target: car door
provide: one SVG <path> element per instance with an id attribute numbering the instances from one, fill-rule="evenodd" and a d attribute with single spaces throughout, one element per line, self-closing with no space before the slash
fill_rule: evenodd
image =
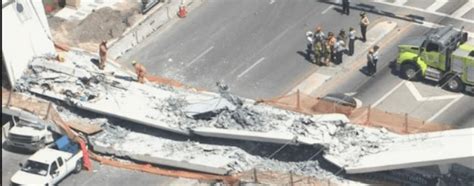
<path id="1" fill-rule="evenodd" d="M 52 179 L 52 181 L 50 181 L 54 184 L 56 183 L 60 180 L 60 176 L 58 164 L 55 160 L 52 164 L 51 164 L 49 173 Z"/>
<path id="2" fill-rule="evenodd" d="M 61 157 L 58 157 L 56 160 L 56 161 L 58 164 L 58 168 L 59 172 L 58 179 L 59 179 L 58 181 L 65 177 L 66 176 L 68 171 L 67 170 L 66 164 L 65 160 Z"/>
<path id="3" fill-rule="evenodd" d="M 424 62 L 428 64 L 433 67 L 438 68 L 440 67 L 440 47 L 437 43 L 433 42 L 428 42 L 424 50 L 422 57 Z"/>

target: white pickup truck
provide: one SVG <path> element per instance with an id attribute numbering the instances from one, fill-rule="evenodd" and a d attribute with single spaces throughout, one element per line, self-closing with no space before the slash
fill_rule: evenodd
<path id="1" fill-rule="evenodd" d="M 21 169 L 16 172 L 10 180 L 11 186 L 22 185 L 55 185 L 69 174 L 69 173 L 74 172 L 76 173 L 82 170 L 82 160 L 83 154 L 78 144 L 70 141 L 67 136 L 63 136 L 54 143 L 36 152 L 28 159 L 24 165 L 20 164 Z"/>
<path id="2" fill-rule="evenodd" d="M 25 111 L 18 109 L 10 107 L 11 108 L 2 108 L 2 113 L 7 114 L 11 116 L 11 118 L 5 127 L 9 127 L 3 131 L 6 139 L 6 145 L 12 147 L 23 149 L 31 151 L 35 151 L 44 147 L 54 141 L 54 135 L 59 132 L 56 126 L 49 122 L 43 120 L 35 115 Z"/>

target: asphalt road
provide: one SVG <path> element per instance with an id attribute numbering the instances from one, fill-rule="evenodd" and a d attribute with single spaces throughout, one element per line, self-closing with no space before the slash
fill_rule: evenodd
<path id="1" fill-rule="evenodd" d="M 416 82 L 405 82 L 398 76 L 398 72 L 391 67 L 389 63 L 396 59 L 398 54 L 397 45 L 404 42 L 414 36 L 420 36 L 433 29 L 430 25 L 424 24 L 422 25 L 400 19 L 390 18 L 402 25 L 398 29 L 406 29 L 393 36 L 387 37 L 387 42 L 383 43 L 380 53 L 381 54 L 378 66 L 378 72 L 375 77 L 368 77 L 360 71 L 366 65 L 362 65 L 360 69 L 355 69 L 336 82 L 336 86 L 330 90 L 324 92 L 332 92 L 355 93 L 354 96 L 362 101 L 364 105 L 371 105 L 378 109 L 389 112 L 402 114 L 406 113 L 410 116 L 433 123 L 450 125 L 454 128 L 465 128 L 474 127 L 474 98 L 468 95 L 447 91 L 434 83 L 427 80 Z M 442 25 L 448 25 L 450 24 L 458 26 L 464 25 L 467 31 L 472 32 L 474 24 L 469 22 L 461 22 L 452 18 L 435 15 L 426 12 L 422 14 L 418 13 L 428 21 Z M 413 10 L 402 8 L 398 8 L 395 12 L 399 15 L 414 14 Z M 450 3 L 443 6 L 442 11 L 454 12 L 457 10 L 446 6 L 452 6 L 459 7 L 459 4 Z M 389 5 L 381 4 L 376 9 L 382 10 L 394 8 Z M 418 7 L 432 6 L 423 4 L 411 4 Z M 358 63 L 366 63 L 363 59 Z"/>
<path id="2" fill-rule="evenodd" d="M 212 91 L 216 90 L 215 82 L 223 81 L 230 86 L 232 92 L 243 97 L 256 98 L 267 98 L 279 95 L 289 90 L 297 83 L 310 74 L 317 66 L 308 62 L 301 53 L 305 52 L 307 43 L 305 33 L 309 30 L 313 30 L 319 24 L 327 31 L 339 32 L 341 25 L 350 25 L 357 26 L 358 16 L 343 16 L 332 8 L 330 4 L 320 3 L 316 1 L 292 1 L 248 0 L 244 1 L 234 0 L 208 0 L 184 19 L 180 20 L 171 27 L 152 35 L 147 41 L 142 43 L 121 58 L 121 63 L 129 63 L 133 58 L 144 64 L 149 72 L 181 81 L 194 87 L 204 88 Z"/>
<path id="3" fill-rule="evenodd" d="M 343 80 L 326 82 L 322 87 L 333 87 L 331 92 L 353 93 L 367 105 L 379 102 L 376 108 L 397 113 L 408 113 L 414 117 L 439 123 L 450 124 L 457 128 L 473 127 L 474 123 L 474 116 L 470 113 L 474 112 L 473 98 L 468 96 L 457 97 L 451 93 L 425 82 L 415 82 L 410 85 L 400 86 L 389 95 L 386 94 L 402 81 L 388 65 L 397 55 L 396 45 L 405 38 L 425 33 L 434 26 L 451 24 L 457 27 L 465 26 L 465 31 L 474 32 L 474 21 L 471 15 L 473 11 L 461 11 L 467 0 L 444 3 L 433 0 L 423 2 L 410 0 L 403 4 L 396 4 L 402 1 L 352 1 L 351 16 L 340 15 L 338 4 L 333 1 L 318 1 L 248 0 L 244 1 L 232 0 L 221 1 L 217 0 L 208 0 L 184 19 L 179 20 L 174 24 L 156 33 L 121 58 L 121 62 L 125 64 L 135 59 L 144 64 L 150 73 L 178 80 L 194 87 L 202 88 L 216 92 L 215 82 L 223 81 L 230 86 L 231 92 L 241 96 L 255 99 L 282 96 L 315 71 L 324 69 L 307 61 L 302 54 L 306 47 L 305 32 L 314 29 L 317 24 L 323 26 L 323 30 L 336 32 L 342 28 L 354 27 L 358 28 L 358 12 L 367 10 L 369 19 L 395 21 L 404 32 L 397 32 L 381 40 L 386 43 L 382 46 L 378 74 L 375 78 L 368 78 L 358 69 L 352 69 L 341 77 L 331 77 Z M 422 101 L 430 97 L 437 97 L 439 101 Z M 365 54 L 361 58 L 357 63 L 365 63 Z M 426 21 L 420 26 L 416 21 Z"/>

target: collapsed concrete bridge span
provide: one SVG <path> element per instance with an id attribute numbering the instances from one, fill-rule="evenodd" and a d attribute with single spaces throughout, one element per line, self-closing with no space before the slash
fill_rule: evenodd
<path id="1" fill-rule="evenodd" d="M 276 108 L 263 104 L 255 105 L 253 100 L 243 99 L 223 92 L 219 94 L 153 84 L 140 84 L 130 80 L 136 78 L 113 65 L 107 66 L 105 73 L 88 61 L 96 56 L 74 51 L 65 56 L 66 62 L 62 63 L 46 58 L 36 58 L 30 63 L 28 71 L 15 84 L 18 90 L 32 93 L 59 100 L 78 108 L 124 120 L 139 125 L 143 125 L 190 138 L 194 136 L 262 143 L 296 146 L 301 145 L 319 146 L 313 153 L 318 153 L 321 148 L 326 159 L 344 169 L 348 173 L 352 173 L 384 170 L 389 164 L 369 165 L 364 169 L 364 162 L 370 162 L 370 158 L 385 153 L 391 153 L 394 147 L 403 140 L 410 139 L 413 144 L 422 143 L 426 138 L 409 136 L 404 137 L 386 130 L 364 127 L 353 124 L 342 114 L 306 115 Z M 137 161 L 154 160 L 155 164 L 165 165 L 215 174 L 225 174 L 247 170 L 251 167 L 270 160 L 243 152 L 236 147 L 220 146 L 196 143 L 180 143 L 163 140 L 159 144 L 156 138 L 141 136 L 135 133 L 120 135 L 114 132 L 107 134 L 107 129 L 101 134 L 109 137 L 95 137 L 91 144 L 104 154 L 112 154 L 121 157 L 128 157 Z M 184 156 L 177 159 L 170 158 L 171 155 L 182 153 L 187 149 L 191 149 L 190 153 L 198 153 L 200 156 Z M 465 161 L 473 158 L 467 151 L 460 155 Z M 295 167 L 308 166 L 314 161 L 308 160 Z M 162 149 L 171 147 L 184 147 L 168 151 Z M 149 151 L 142 151 L 131 147 L 138 147 Z M 391 166 L 393 170 L 404 166 Z M 153 144 L 146 143 L 148 140 L 157 142 Z M 236 152 L 241 155 L 229 155 Z M 422 158 L 414 161 L 426 161 Z M 416 162 L 409 162 L 416 166 Z M 422 146 L 417 149 L 426 148 Z"/>

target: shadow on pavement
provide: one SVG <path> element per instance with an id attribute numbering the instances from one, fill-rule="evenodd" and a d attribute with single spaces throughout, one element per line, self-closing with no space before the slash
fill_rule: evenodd
<path id="1" fill-rule="evenodd" d="M 306 61 L 312 64 L 314 64 L 311 59 L 310 55 L 309 55 L 308 51 L 303 52 L 305 51 L 297 51 L 296 53 L 300 55 L 305 58 Z"/>
<path id="2" fill-rule="evenodd" d="M 358 3 L 354 5 L 351 4 L 350 9 L 355 10 L 364 11 L 368 13 L 376 14 L 377 15 L 384 16 L 411 22 L 421 23 L 425 18 L 421 16 L 410 14 L 405 16 L 401 16 L 393 14 L 394 13 L 384 11 L 376 8 L 375 6 L 363 3 Z M 341 7 L 341 4 L 328 0 L 318 0 L 318 2 L 324 3 Z M 339 12 L 342 12 L 342 9 L 338 8 L 333 9 Z"/>
<path id="3" fill-rule="evenodd" d="M 365 75 L 367 76 L 371 76 L 368 72 L 367 66 L 364 66 L 360 68 L 359 71 L 360 72 Z"/>

